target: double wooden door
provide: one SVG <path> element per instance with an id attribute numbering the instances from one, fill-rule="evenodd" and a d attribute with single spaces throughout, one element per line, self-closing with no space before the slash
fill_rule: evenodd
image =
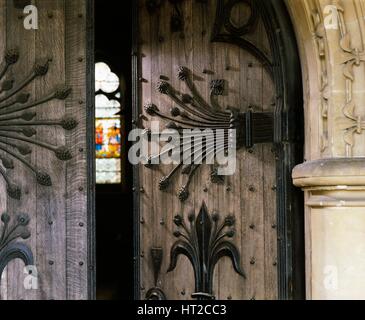
<path id="1" fill-rule="evenodd" d="M 148 136 L 152 120 L 158 121 L 160 129 L 224 129 L 225 135 L 215 148 L 193 149 L 198 158 L 231 149 L 231 129 L 237 129 L 236 168 L 232 175 L 224 176 L 218 173 L 216 165 L 155 165 L 149 158 L 144 165 L 136 165 L 134 171 L 135 299 L 268 299 L 302 297 L 302 220 L 300 200 L 291 184 L 290 173 L 295 164 L 301 162 L 301 96 L 300 71 L 294 37 L 283 0 L 139 0 L 134 2 L 133 47 L 132 57 L 133 73 L 133 127 L 146 129 Z M 93 30 L 92 0 L 0 0 L 0 215 L 0 266 L 1 280 L 0 294 L 2 299 L 85 299 L 94 297 L 95 283 L 93 189 L 94 185 Z"/>

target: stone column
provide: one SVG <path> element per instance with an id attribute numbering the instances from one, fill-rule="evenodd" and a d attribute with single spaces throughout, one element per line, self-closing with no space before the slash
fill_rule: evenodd
<path id="1" fill-rule="evenodd" d="M 306 190 L 306 232 L 307 258 L 310 262 L 307 269 L 310 276 L 310 299 L 365 299 L 365 159 L 361 158 L 345 159 L 337 159 L 333 158 L 307 162 L 295 168 L 293 175 L 294 183 Z"/>
<path id="2" fill-rule="evenodd" d="M 306 135 L 305 158 L 304 163 L 296 167 L 293 172 L 293 180 L 295 185 L 302 188 L 305 193 L 307 299 L 365 299 L 365 131 L 365 19 L 365 7 L 361 1 L 317 0 L 286 0 L 296 31 L 301 55 L 304 85 Z"/>

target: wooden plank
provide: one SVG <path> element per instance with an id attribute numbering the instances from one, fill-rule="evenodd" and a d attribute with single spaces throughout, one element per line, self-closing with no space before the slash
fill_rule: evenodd
<path id="1" fill-rule="evenodd" d="M 41 274 L 41 285 L 40 289 L 42 299 L 66 300 L 66 244 L 65 240 L 66 234 L 66 216 L 65 195 L 66 191 L 65 170 L 65 163 L 57 159 L 51 151 L 36 147 L 37 165 L 50 174 L 53 182 L 52 187 L 44 187 L 37 185 L 37 261 Z M 64 0 L 38 0 L 36 4 L 38 11 L 40 27 L 36 34 L 36 45 L 35 50 L 37 59 L 50 57 L 51 61 L 48 73 L 45 77 L 35 80 L 36 88 L 36 95 L 40 97 L 54 91 L 57 86 L 65 85 L 65 62 L 64 58 L 65 38 L 65 23 Z M 45 106 L 37 107 L 37 119 L 61 119 L 65 114 L 65 102 L 60 100 L 53 100 Z M 37 139 L 56 146 L 65 146 L 64 130 L 59 127 L 47 127 L 37 129 Z"/>
<path id="2" fill-rule="evenodd" d="M 226 80 L 225 94 L 220 100 L 223 110 L 230 106 L 243 110 L 245 110 L 244 98 L 241 94 L 240 88 L 246 84 L 240 84 L 240 70 L 245 67 L 240 58 L 240 49 L 235 45 L 220 43 L 215 44 L 216 52 L 216 64 L 215 71 L 218 73 L 216 77 L 217 78 Z M 235 235 L 231 242 L 237 245 L 241 253 L 244 248 L 240 248 L 242 231 L 242 222 L 241 217 L 246 212 L 241 212 L 240 208 L 241 198 L 241 183 L 239 167 L 239 162 L 243 161 L 245 151 L 241 150 L 237 152 L 237 167 L 234 175 L 225 177 L 225 186 L 219 189 L 219 206 L 221 209 L 222 219 L 229 214 L 236 216 L 236 222 L 234 227 L 235 231 Z M 242 287 L 246 284 L 245 280 L 235 272 L 230 259 L 225 258 L 220 261 L 218 265 L 220 272 L 219 280 L 216 284 L 220 292 L 219 299 L 240 299 Z M 237 15 L 239 14 L 244 16 L 246 13 L 238 9 Z M 214 21 L 214 15 L 211 20 Z"/>
<path id="3" fill-rule="evenodd" d="M 165 3 L 159 12 L 155 17 L 158 21 L 155 20 L 154 28 L 150 29 L 153 33 L 151 39 L 155 46 L 154 56 L 156 60 L 152 65 L 151 75 L 152 77 L 152 102 L 156 102 L 161 111 L 168 114 L 172 105 L 171 100 L 165 95 L 159 93 L 156 88 L 159 81 L 163 78 L 167 79 L 170 83 L 174 77 L 172 67 L 172 40 L 174 36 L 170 31 L 170 20 L 166 17 L 170 17 L 172 13 L 172 8 L 169 4 Z M 170 281 L 166 280 L 165 276 L 168 266 L 166 263 L 169 258 L 169 245 L 173 240 L 170 235 L 169 228 L 172 224 L 172 210 L 174 198 L 174 187 L 162 192 L 158 188 L 159 181 L 162 177 L 167 175 L 173 167 L 173 165 L 161 165 L 158 170 L 154 170 L 153 185 L 155 191 L 152 203 L 155 205 L 155 218 L 153 223 L 154 235 L 152 242 L 146 247 L 147 251 L 152 246 L 162 247 L 165 261 L 162 268 L 161 279 L 164 283 L 164 287 L 174 287 L 174 281 Z M 177 290 L 169 290 L 169 294 L 168 299 L 176 299 Z M 160 127 L 162 131 L 165 125 L 164 121 L 156 117 L 155 120 L 160 122 Z"/>
<path id="4" fill-rule="evenodd" d="M 276 162 L 272 144 L 264 144 L 263 146 L 263 191 L 264 229 L 264 248 L 265 270 L 265 300 L 274 300 L 278 299 L 278 289 L 277 236 L 277 228 L 276 209 L 277 205 L 276 200 Z M 273 103 L 275 98 L 275 88 L 270 76 L 268 75 L 266 71 L 263 71 L 263 95 L 262 99 L 263 111 L 268 112 L 274 112 L 275 107 Z"/>
<path id="5" fill-rule="evenodd" d="M 7 31 L 6 24 L 6 16 L 7 12 L 6 7 L 6 0 L 0 0 L 0 56 L 2 60 L 4 56 L 6 51 L 6 39 L 7 41 L 6 32 Z M 3 182 L 0 185 L 0 214 L 7 211 L 7 205 L 6 186 Z M 4 270 L 1 280 L 0 291 L 0 300 L 7 300 L 7 270 Z"/>
<path id="6" fill-rule="evenodd" d="M 73 158 L 66 166 L 66 237 L 66 273 L 67 288 L 66 298 L 72 300 L 84 300 L 89 298 L 88 277 L 88 269 L 94 269 L 93 265 L 88 264 L 88 228 L 87 197 L 88 187 L 86 135 L 87 131 L 87 108 L 93 109 L 91 105 L 86 105 L 87 99 L 87 71 L 86 61 L 88 53 L 86 51 L 86 2 L 82 0 L 65 0 L 65 22 L 66 27 L 65 42 L 65 58 L 66 82 L 72 89 L 72 94 L 66 102 L 66 114 L 79 122 L 77 128 L 67 133 L 66 138 L 67 146 L 70 146 Z"/>
<path id="7" fill-rule="evenodd" d="M 143 256 L 135 258 L 142 260 L 140 262 L 141 269 L 140 272 L 140 287 L 146 290 L 140 290 L 142 300 L 147 290 L 153 286 L 153 270 L 149 252 L 144 252 L 144 247 L 145 241 L 149 241 L 149 236 L 153 231 L 153 227 L 152 220 L 154 216 L 151 205 L 152 203 L 154 189 L 153 182 L 153 172 L 142 165 L 140 167 L 140 188 L 143 188 L 143 193 L 140 193 L 140 206 L 141 210 L 140 215 L 140 247 L 141 245 L 140 251 L 143 252 Z M 152 86 L 151 59 L 152 51 L 151 26 L 152 22 L 143 1 L 139 1 L 139 19 L 140 23 L 139 28 L 139 42 L 140 46 L 139 50 L 140 58 L 140 77 L 146 80 L 140 82 L 141 90 L 141 105 L 138 113 L 143 114 L 143 106 L 146 102 L 151 101 L 152 91 Z M 146 120 L 150 118 L 148 116 L 142 121 L 143 128 L 150 128 L 150 124 Z"/>
<path id="8" fill-rule="evenodd" d="M 193 50 L 192 24 L 193 14 L 193 8 L 191 1 L 184 1 L 181 6 L 181 11 L 184 21 L 183 32 L 176 32 L 171 34 L 172 47 L 171 56 L 172 60 L 171 71 L 171 78 L 170 82 L 175 89 L 180 93 L 187 93 L 187 89 L 185 83 L 178 79 L 177 74 L 179 66 L 183 66 L 191 70 L 192 66 Z M 166 261 L 166 270 L 170 260 L 170 248 L 176 239 L 171 234 L 176 228 L 173 222 L 173 217 L 177 214 L 182 214 L 187 222 L 187 216 L 193 208 L 189 198 L 185 206 L 178 200 L 176 194 L 180 187 L 186 182 L 187 176 L 179 174 L 178 178 L 174 184 L 173 191 L 170 197 L 171 206 L 167 217 L 168 229 L 165 231 L 169 234 L 165 245 L 167 254 Z M 185 258 L 183 258 L 180 265 L 172 272 L 168 276 L 173 285 L 169 288 L 174 292 L 173 297 L 176 299 L 189 299 L 194 290 L 194 280 L 193 273 L 184 271 L 185 270 L 192 270 L 190 262 Z M 181 274 L 180 278 L 176 279 L 176 274 Z M 173 105 L 177 107 L 174 103 Z"/>
<path id="9" fill-rule="evenodd" d="M 13 77 L 17 83 L 21 82 L 32 70 L 35 60 L 35 30 L 25 30 L 23 22 L 23 10 L 14 8 L 12 0 L 6 2 L 7 18 L 7 48 L 10 49 L 18 48 L 20 56 L 19 60 L 10 70 L 10 77 Z M 9 173 L 10 179 L 14 179 L 14 182 L 21 187 L 22 193 L 21 201 L 8 198 L 8 212 L 14 219 L 17 214 L 21 213 L 25 213 L 29 215 L 30 219 L 29 229 L 31 233 L 31 238 L 26 241 L 35 256 L 37 253 L 36 237 L 37 229 L 37 210 L 35 200 L 37 196 L 36 189 L 36 184 L 33 173 L 21 163 L 15 160 L 15 169 Z M 8 272 L 8 300 L 14 300 L 25 299 L 30 300 L 39 298 L 39 290 L 25 290 L 23 283 L 25 274 L 23 272 L 24 265 L 20 260 L 10 261 L 7 268 Z M 32 100 L 36 98 L 35 89 L 35 84 L 32 83 L 22 90 L 29 93 Z M 37 163 L 37 156 L 34 147 L 32 154 L 25 157 L 28 162 Z M 36 262 L 38 273 L 41 272 Z"/>
<path id="10" fill-rule="evenodd" d="M 247 199 L 246 212 L 248 219 L 246 226 L 248 233 L 247 245 L 246 249 L 250 254 L 250 261 L 249 272 L 247 282 L 251 291 L 249 299 L 264 299 L 264 281 L 261 280 L 264 273 L 264 242 L 263 209 L 263 189 L 262 178 L 263 174 L 262 155 L 262 145 L 256 145 L 253 149 L 253 153 L 247 153 L 244 187 L 247 193 Z M 249 106 L 253 106 L 255 111 L 262 111 L 262 98 L 263 94 L 262 71 L 262 66 L 255 58 L 251 57 L 248 67 L 247 76 L 248 90 L 246 94 Z M 262 29 L 259 29 L 255 35 L 258 39 L 262 39 Z M 253 230 L 250 225 L 254 226 Z"/>
<path id="11" fill-rule="evenodd" d="M 225 76 L 225 55 L 228 46 L 221 43 L 215 43 L 210 45 L 212 54 L 212 69 L 207 69 L 211 71 L 211 76 L 209 77 L 209 81 L 216 79 L 224 79 L 226 88 L 225 96 L 217 97 L 222 110 L 224 112 L 224 105 L 228 104 L 227 98 L 227 85 L 232 85 L 231 79 L 228 80 Z M 228 288 L 228 285 L 221 285 L 228 279 L 232 279 L 232 274 L 227 275 L 230 269 L 229 263 L 223 257 L 216 266 L 215 276 L 213 280 L 215 284 L 214 295 L 218 297 L 218 299 L 226 299 L 231 293 L 232 288 Z M 234 212 L 226 212 L 230 209 L 227 205 L 227 201 L 232 188 L 231 183 L 232 181 L 230 176 L 226 176 L 224 185 L 222 186 L 215 185 L 213 188 L 216 195 L 213 201 L 218 213 L 220 214 L 220 219 L 224 219 L 225 216 L 231 213 L 234 214 Z M 215 9 L 217 5 L 217 0 L 209 14 L 206 28 L 211 30 L 212 21 L 215 21 Z M 206 95 L 210 95 L 209 91 Z"/>

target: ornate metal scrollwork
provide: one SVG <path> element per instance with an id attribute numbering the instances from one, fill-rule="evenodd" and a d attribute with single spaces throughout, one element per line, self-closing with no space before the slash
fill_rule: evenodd
<path id="1" fill-rule="evenodd" d="M 177 106 L 172 108 L 169 115 L 162 113 L 154 103 L 145 104 L 145 112 L 151 116 L 156 116 L 168 121 L 166 125 L 166 129 L 173 129 L 181 133 L 186 129 L 211 130 L 214 142 L 204 141 L 201 147 L 194 149 L 192 145 L 187 145 L 183 138 L 173 151 L 181 152 L 181 161 L 169 174 L 161 178 L 159 182 L 159 190 L 166 190 L 170 185 L 172 179 L 179 171 L 188 177 L 186 183 L 179 189 L 178 194 L 180 201 L 186 201 L 189 196 L 189 187 L 193 177 L 203 161 L 215 159 L 218 154 L 222 152 L 228 153 L 231 148 L 251 147 L 255 143 L 268 142 L 272 141 L 273 131 L 273 115 L 269 113 L 255 113 L 251 112 L 241 113 L 232 107 L 223 112 L 216 96 L 223 95 L 225 88 L 225 81 L 220 79 L 211 81 L 210 86 L 210 103 L 206 102 L 193 84 L 191 72 L 185 67 L 179 67 L 177 75 L 178 79 L 184 82 L 189 90 L 190 94 L 178 94 L 167 81 L 160 81 L 156 88 L 159 93 L 169 96 Z M 218 176 L 217 165 L 211 164 L 211 183 L 220 183 L 224 182 L 224 176 Z M 146 159 L 146 167 L 151 168 L 165 151 Z M 184 158 L 185 151 L 191 151 L 191 157 L 200 160 L 194 162 L 192 158 L 191 164 L 185 164 L 189 160 Z M 147 129 L 149 135 L 156 134 Z M 206 161 L 210 163 L 215 161 Z M 192 137 L 196 137 L 195 133 Z"/>
<path id="2" fill-rule="evenodd" d="M 223 222 L 219 222 L 220 218 L 219 214 L 215 213 L 210 216 L 204 201 L 197 217 L 192 212 L 188 217 L 190 227 L 187 226 L 182 216 L 178 215 L 174 218 L 174 222 L 178 229 L 173 235 L 179 239 L 171 247 L 169 272 L 173 271 L 177 265 L 179 255 L 185 255 L 191 263 L 194 270 L 195 280 L 195 292 L 191 297 L 201 300 L 214 299 L 213 292 L 213 274 L 216 265 L 221 258 L 226 256 L 231 259 L 234 269 L 238 274 L 245 278 L 245 274 L 240 265 L 240 255 L 236 246 L 232 243 L 224 239 L 227 238 L 233 238 L 235 234 L 234 228 L 235 220 L 234 216 L 228 215 Z"/>
<path id="3" fill-rule="evenodd" d="M 34 265 L 33 255 L 30 249 L 26 244 L 16 241 L 16 239 L 27 239 L 30 237 L 30 233 L 27 227 L 29 223 L 29 218 L 27 215 L 23 214 L 18 215 L 13 223 L 11 225 L 11 217 L 6 213 L 1 215 L 1 219 L 3 226 L 0 230 L 0 282 L 3 271 L 9 262 L 15 259 L 21 259 L 27 267 L 29 265 Z"/>
<path id="4" fill-rule="evenodd" d="M 272 64 L 267 54 L 248 39 L 245 35 L 252 33 L 255 29 L 259 19 L 259 13 L 255 5 L 254 0 L 218 0 L 216 16 L 211 39 L 212 42 L 222 42 L 235 44 L 253 54 L 264 66 L 272 76 Z M 241 3 L 245 4 L 249 8 L 250 14 L 247 20 L 240 26 L 235 25 L 232 21 L 232 12 L 234 7 Z"/>
<path id="5" fill-rule="evenodd" d="M 21 199 L 21 193 L 20 187 L 13 183 L 8 176 L 8 171 L 15 169 L 14 160 L 28 168 L 35 175 L 37 183 L 44 186 L 51 186 L 52 182 L 49 174 L 34 165 L 24 157 L 32 153 L 31 145 L 38 146 L 53 152 L 59 160 L 66 161 L 72 158 L 71 152 L 64 146 L 56 146 L 40 141 L 36 135 L 36 128 L 42 126 L 59 126 L 66 130 L 71 130 L 77 127 L 78 123 L 75 119 L 65 116 L 64 118 L 56 120 L 35 120 L 37 114 L 33 108 L 44 104 L 52 100 L 64 100 L 71 94 L 71 88 L 64 85 L 60 85 L 47 94 L 31 102 L 30 95 L 22 90 L 36 78 L 45 76 L 48 72 L 52 59 L 38 59 L 29 74 L 16 84 L 8 72 L 12 65 L 16 64 L 19 59 L 19 52 L 16 50 L 8 50 L 5 55 L 4 60 L 0 65 L 0 158 L 2 165 L 0 168 L 0 174 L 4 179 L 7 186 L 7 193 L 9 197 L 16 199 Z"/>
<path id="6" fill-rule="evenodd" d="M 151 248 L 150 252 L 152 261 L 154 277 L 154 287 L 148 290 L 145 297 L 146 300 L 166 300 L 166 298 L 165 294 L 162 289 L 158 287 L 158 278 L 160 273 L 163 256 L 163 252 L 162 248 Z"/>

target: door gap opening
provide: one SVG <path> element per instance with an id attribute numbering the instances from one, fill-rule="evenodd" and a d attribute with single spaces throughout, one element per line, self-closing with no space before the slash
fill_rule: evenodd
<path id="1" fill-rule="evenodd" d="M 96 121 L 95 125 L 96 189 L 96 298 L 102 300 L 133 299 L 133 244 L 131 240 L 133 236 L 133 206 L 132 183 L 132 169 L 127 160 L 128 143 L 127 139 L 132 117 L 131 96 L 131 5 L 130 1 L 115 1 L 106 6 L 104 1 L 95 0 L 95 97 Z"/>

